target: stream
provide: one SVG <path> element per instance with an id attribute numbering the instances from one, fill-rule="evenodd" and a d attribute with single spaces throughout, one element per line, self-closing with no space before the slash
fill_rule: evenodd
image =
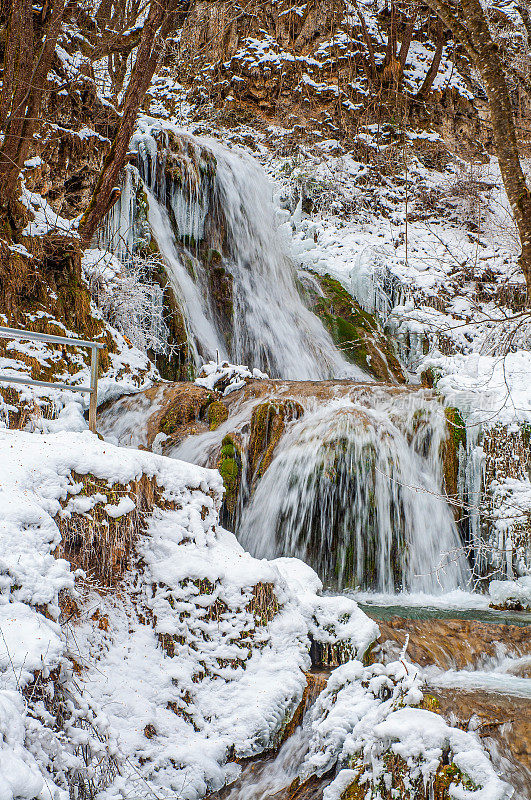
<path id="1" fill-rule="evenodd" d="M 484 464 L 480 446 L 463 447 L 467 440 L 463 423 L 449 427 L 446 411 L 437 395 L 415 387 L 376 383 L 357 366 L 347 362 L 318 317 L 311 312 L 300 289 L 287 233 L 277 226 L 268 181 L 253 159 L 213 141 L 175 132 L 172 153 L 165 139 L 145 131 L 135 137 L 136 167 L 131 164 L 120 202 L 109 216 L 102 235 L 108 248 L 122 231 L 148 230 L 182 314 L 195 372 L 206 360 L 225 358 L 267 371 L 273 380 L 256 380 L 227 397 L 220 393 L 215 404 L 224 414 L 218 422 L 210 418 L 205 390 L 190 383 L 162 384 L 111 405 L 98 416 L 103 436 L 123 446 L 153 447 L 173 458 L 220 469 L 227 491 L 225 521 L 247 551 L 257 558 L 297 557 L 308 563 L 336 595 L 345 589 L 380 626 L 381 636 L 371 655 L 383 664 L 404 655 L 420 669 L 430 703 L 450 724 L 479 733 L 498 771 L 515 789 L 514 800 L 531 798 L 531 614 L 489 610 L 487 597 L 468 593 L 477 576 L 484 577 L 492 541 L 481 538 L 480 503 Z M 298 774 L 308 748 L 312 705 L 329 672 L 313 673 L 303 707 L 277 751 L 245 763 L 236 783 L 210 796 L 212 800 L 319 800 L 331 776 L 299 783 Z M 449 496 L 472 503 L 469 515 L 456 521 Z M 499 544 L 489 557 L 498 571 L 509 556 Z M 136 201 L 144 195 L 148 211 Z"/>
<path id="2" fill-rule="evenodd" d="M 531 795 L 531 640 L 529 634 L 531 614 L 522 612 L 502 612 L 476 608 L 462 609 L 394 604 L 382 605 L 366 601 L 359 606 L 380 625 L 381 636 L 373 652 L 374 660 L 386 662 L 396 659 L 407 641 L 407 658 L 421 668 L 425 682 L 424 693 L 434 708 L 451 724 L 478 733 L 498 771 L 516 790 L 512 800 L 528 800 Z M 275 755 L 250 761 L 243 766 L 241 777 L 231 786 L 210 796 L 210 800 L 321 800 L 324 789 L 333 778 L 329 775 L 300 785 L 297 776 L 307 750 L 312 702 L 319 692 L 315 692 L 306 706 L 301 722 Z M 322 670 L 320 683 L 311 672 L 312 684 L 324 687 L 329 671 Z"/>

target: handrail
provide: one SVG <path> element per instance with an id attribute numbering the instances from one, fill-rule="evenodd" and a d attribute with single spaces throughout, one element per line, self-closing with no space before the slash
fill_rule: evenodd
<path id="1" fill-rule="evenodd" d="M 96 434 L 97 385 L 98 381 L 98 370 L 99 352 L 104 346 L 103 344 L 72 337 L 66 337 L 0 326 L 0 338 L 35 340 L 74 346 L 87 347 L 91 349 L 91 374 L 90 387 L 82 386 L 75 386 L 63 383 L 56 383 L 0 374 L 0 382 L 15 383 L 61 389 L 77 392 L 90 393 L 89 412 L 89 430 Z"/>

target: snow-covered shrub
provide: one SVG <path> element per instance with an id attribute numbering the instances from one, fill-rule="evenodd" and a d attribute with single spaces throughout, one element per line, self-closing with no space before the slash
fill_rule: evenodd
<path id="1" fill-rule="evenodd" d="M 83 259 L 83 269 L 88 282 L 91 295 L 106 321 L 123 334 L 132 344 L 143 352 L 152 351 L 156 353 L 167 354 L 169 350 L 169 331 L 165 321 L 163 290 L 158 284 L 149 280 L 150 274 L 161 266 L 156 258 L 148 259 L 135 255 L 124 265 L 108 252 L 96 250 L 87 250 Z"/>
<path id="2" fill-rule="evenodd" d="M 435 797 L 451 797 L 470 800 L 505 800 L 511 796 L 513 789 L 499 779 L 488 759 L 477 736 L 451 727 L 436 713 L 417 707 L 423 700 L 420 677 L 416 667 L 401 658 L 386 665 L 376 664 L 365 667 L 358 661 L 352 661 L 334 670 L 310 714 L 310 745 L 302 770 L 303 777 L 326 774 L 336 763 L 340 768 L 334 780 L 324 791 L 323 800 L 385 800 L 399 797 L 403 800 L 420 800 Z"/>

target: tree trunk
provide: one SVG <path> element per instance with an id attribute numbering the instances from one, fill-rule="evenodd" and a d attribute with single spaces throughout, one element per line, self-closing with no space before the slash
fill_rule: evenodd
<path id="1" fill-rule="evenodd" d="M 355 0 L 355 4 L 357 15 L 361 25 L 364 42 L 367 48 L 368 60 L 363 62 L 363 65 L 369 81 L 376 81 L 377 77 L 377 69 L 374 50 L 370 34 L 369 34 L 364 16 L 357 3 Z"/>
<path id="2" fill-rule="evenodd" d="M 414 31 L 419 9 L 416 5 L 412 10 L 410 19 L 406 28 L 401 44 L 400 52 L 398 58 L 400 68 L 400 72 L 398 81 L 401 82 L 406 62 Z"/>
<path id="3" fill-rule="evenodd" d="M 439 18 L 437 21 L 437 33 L 436 50 L 432 62 L 421 86 L 417 93 L 417 98 L 425 98 L 430 92 L 439 69 L 444 45 L 444 26 Z"/>
<path id="4" fill-rule="evenodd" d="M 164 39 L 171 28 L 174 21 L 173 15 L 168 9 L 169 3 L 158 2 L 151 4 L 148 16 L 145 22 L 132 73 L 124 97 L 121 118 L 110 150 L 106 158 L 97 184 L 88 206 L 80 221 L 79 232 L 85 244 L 89 244 L 100 222 L 119 195 L 116 191 L 120 173 L 125 163 L 130 141 L 134 128 L 139 110 L 156 68 Z"/>
<path id="5" fill-rule="evenodd" d="M 480 0 L 461 0 L 462 18 L 457 17 L 454 7 L 449 5 L 447 0 L 426 0 L 427 4 L 435 11 L 462 45 L 480 73 L 488 99 L 495 148 L 505 189 L 513 212 L 521 243 L 520 265 L 525 277 L 529 302 L 531 298 L 531 193 L 526 181 L 520 160 L 516 135 L 516 130 L 509 90 L 506 82 L 503 63 L 497 46 L 492 39 L 487 21 Z"/>

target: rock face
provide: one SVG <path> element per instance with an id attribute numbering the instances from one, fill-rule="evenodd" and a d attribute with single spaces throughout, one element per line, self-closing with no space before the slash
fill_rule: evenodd
<path id="1" fill-rule="evenodd" d="M 375 316 L 365 312 L 337 280 L 327 275 L 316 277 L 322 292 L 322 296 L 315 296 L 311 305 L 312 309 L 320 318 L 331 334 L 335 344 L 350 362 L 355 364 L 377 380 L 394 383 L 406 383 L 406 378 L 402 368 L 394 352 L 391 339 L 384 334 Z"/>
<path id="2" fill-rule="evenodd" d="M 476 107 L 471 103 L 462 78 L 438 86 L 434 92 L 431 85 L 418 101 L 422 82 L 409 65 L 404 71 L 399 56 L 381 45 L 381 41 L 396 40 L 397 33 L 403 42 L 409 21 L 408 13 L 385 6 L 380 11 L 367 5 L 363 8 L 364 22 L 341 0 L 324 4 L 313 0 L 296 7 L 284 0 L 274 3 L 253 2 L 247 7 L 250 13 L 233 16 L 230 2 L 200 2 L 195 5 L 183 28 L 176 57 L 168 69 L 176 71 L 180 81 L 191 89 L 195 101 L 209 101 L 222 110 L 218 121 L 228 127 L 251 122 L 258 126 L 266 120 L 286 127 L 286 118 L 295 129 L 291 147 L 304 135 L 319 126 L 330 134 L 356 138 L 361 124 L 384 123 L 407 110 L 411 119 L 434 123 L 459 147 L 475 150 L 482 134 Z M 435 20 L 429 16 L 419 21 L 413 35 L 413 44 L 430 42 L 425 55 L 432 60 L 440 34 Z M 459 67 L 469 81 L 469 67 L 466 60 L 460 60 Z M 443 69 L 448 58 L 443 56 Z"/>
<path id="3" fill-rule="evenodd" d="M 452 515 L 440 497 L 436 522 L 431 519 L 430 536 L 426 537 L 426 513 L 420 492 L 418 505 L 400 487 L 428 480 L 434 496 L 443 492 L 443 452 L 452 464 L 457 457 L 452 427 L 449 432 L 443 409 L 430 392 L 386 384 L 358 384 L 347 381 L 294 382 L 251 379 L 245 387 L 226 396 L 193 384 L 164 384 L 111 404 L 99 417 L 100 431 L 121 444 L 148 447 L 176 457 L 219 469 L 225 486 L 221 521 L 239 534 L 246 547 L 259 556 L 297 554 L 313 565 L 328 584 L 381 587 L 407 584 L 420 569 L 420 562 L 430 563 L 442 550 L 452 552 L 462 545 Z M 441 567 L 438 581 L 450 581 L 455 588 L 468 570 L 466 559 L 460 557 Z"/>

